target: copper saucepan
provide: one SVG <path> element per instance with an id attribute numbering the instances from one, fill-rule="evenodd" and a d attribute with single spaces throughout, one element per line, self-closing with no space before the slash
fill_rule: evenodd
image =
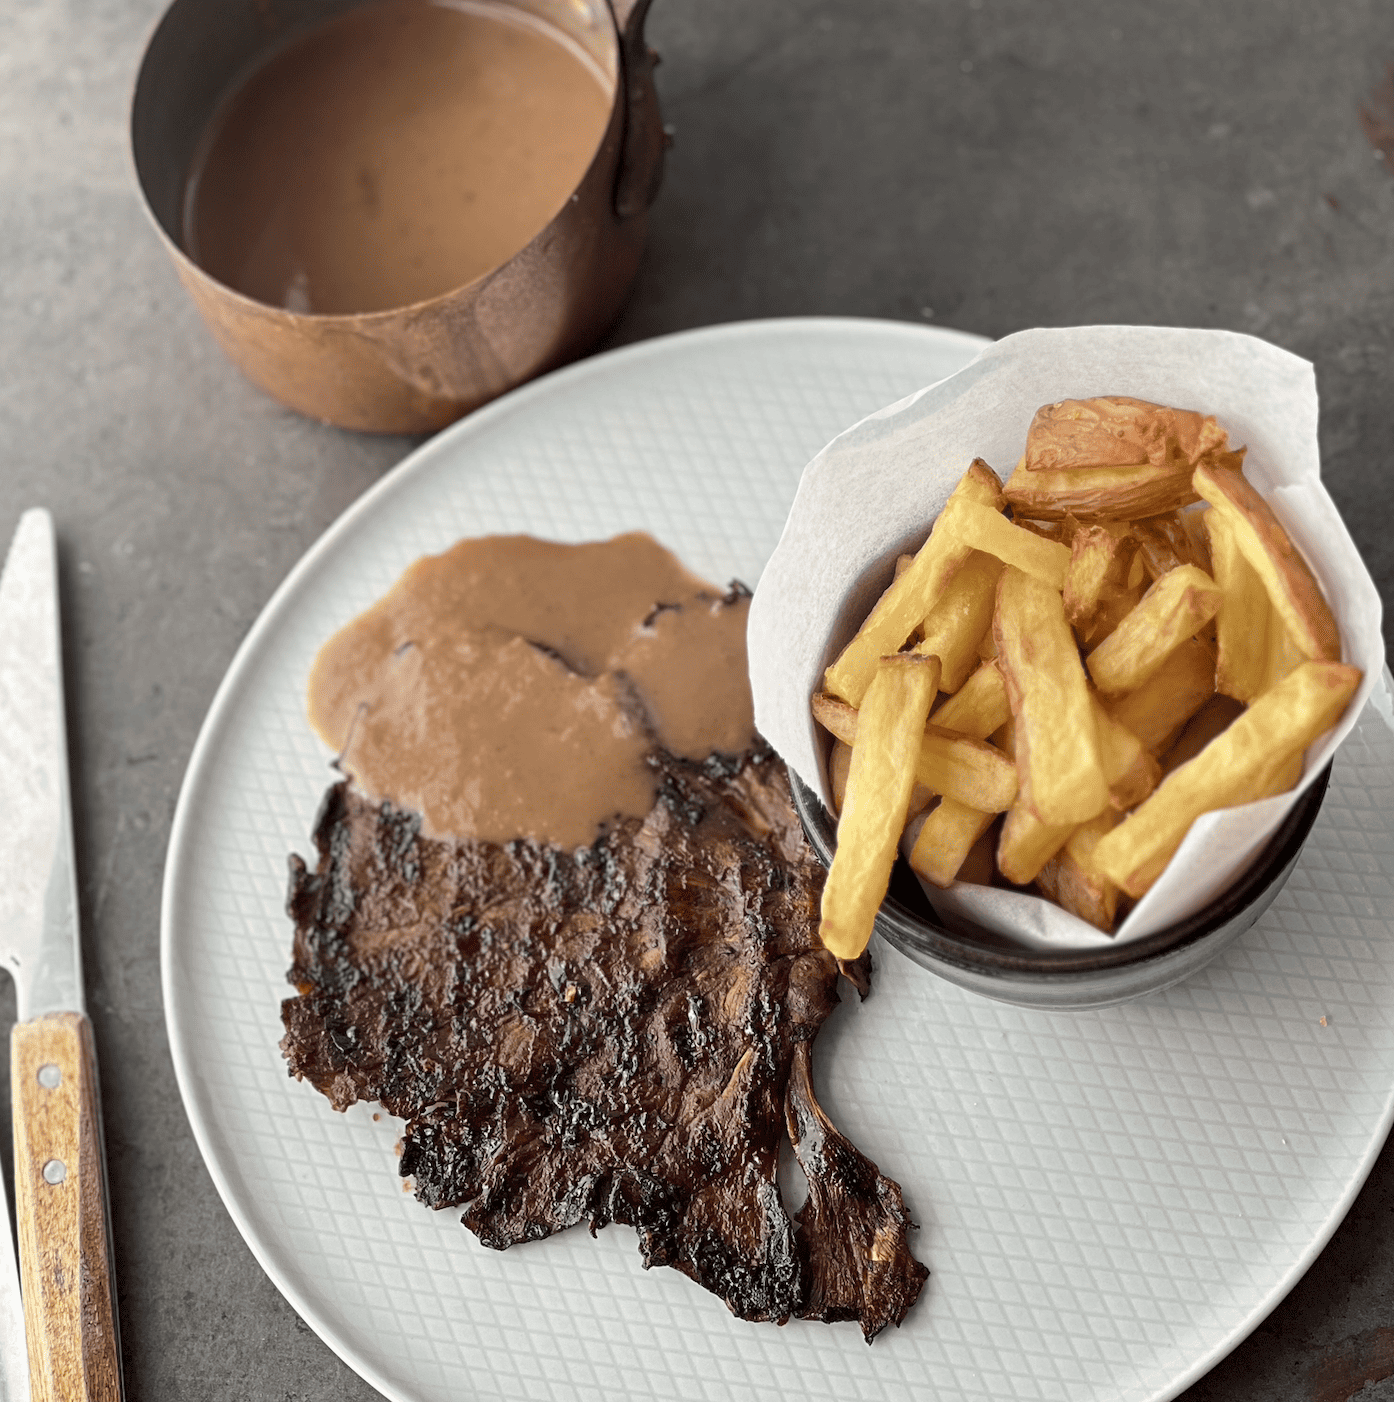
<path id="1" fill-rule="evenodd" d="M 150 39 L 135 87 L 131 123 L 134 163 L 145 201 L 182 281 L 223 350 L 253 382 L 295 410 L 345 427 L 406 434 L 434 430 L 523 381 L 585 352 L 617 317 L 637 270 L 646 231 L 646 212 L 659 186 L 665 142 L 643 29 L 648 0 L 505 0 L 566 32 L 613 80 L 614 99 L 605 135 L 583 178 L 546 227 L 513 257 L 466 285 L 410 307 L 351 315 L 305 314 L 261 303 L 232 290 L 203 271 L 180 245 L 186 184 L 199 144 L 219 103 L 235 82 L 288 39 L 366 0 L 174 0 Z"/>

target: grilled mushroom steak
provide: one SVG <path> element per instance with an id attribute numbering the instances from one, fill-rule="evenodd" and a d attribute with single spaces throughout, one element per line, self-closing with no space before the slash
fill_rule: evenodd
<path id="1" fill-rule="evenodd" d="M 416 816 L 368 801 L 342 783 L 329 790 L 316 826 L 317 870 L 292 857 L 289 908 L 296 932 L 282 1047 L 293 1075 L 309 1080 L 340 1110 L 357 1100 L 376 1101 L 406 1122 L 400 1168 L 427 1206 L 463 1208 L 462 1220 L 486 1245 L 500 1249 L 585 1222 L 594 1230 L 614 1220 L 636 1228 L 645 1265 L 671 1265 L 721 1297 L 744 1320 L 857 1319 L 867 1339 L 904 1317 L 928 1274 L 907 1248 L 909 1222 L 899 1190 L 833 1128 L 812 1095 L 809 1046 L 837 999 L 838 967 L 816 937 L 822 871 L 805 846 L 777 757 L 767 751 L 697 764 L 654 754 L 660 796 L 645 820 L 625 820 L 590 846 L 571 851 L 522 840 L 506 843 L 422 837 Z M 782 1204 L 775 1171 L 786 1126 L 811 1188 L 797 1228 Z"/>

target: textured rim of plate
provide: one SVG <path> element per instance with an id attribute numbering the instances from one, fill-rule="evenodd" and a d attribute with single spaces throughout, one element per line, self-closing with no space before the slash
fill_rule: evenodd
<path id="1" fill-rule="evenodd" d="M 989 343 L 988 339 L 952 329 L 868 318 L 814 317 L 768 319 L 716 325 L 645 340 L 583 360 L 524 385 L 445 429 L 416 448 L 342 512 L 294 566 L 269 599 L 238 648 L 216 692 L 191 753 L 173 819 L 162 884 L 160 962 L 167 1037 L 182 1102 L 205 1165 L 225 1207 L 254 1258 L 297 1313 L 347 1366 L 393 1402 L 418 1402 L 389 1379 L 321 1313 L 300 1288 L 282 1272 L 257 1223 L 244 1211 L 204 1115 L 181 1018 L 175 973 L 176 932 L 172 915 L 182 896 L 186 850 L 198 839 L 193 815 L 225 721 L 263 647 L 294 603 L 301 583 L 381 499 L 399 490 L 408 478 L 431 468 L 436 459 L 497 419 L 587 377 L 606 377 L 632 360 L 663 357 L 694 343 L 758 338 L 797 329 L 800 334 L 860 330 L 917 341 L 950 340 L 975 348 Z M 1364 1153 L 1319 1229 L 1268 1294 L 1262 1297 L 1228 1335 L 1150 1397 L 1150 1402 L 1167 1402 L 1201 1378 L 1254 1331 L 1305 1274 L 1344 1219 L 1365 1182 L 1394 1122 L 1394 1088 L 1392 1084 Z"/>

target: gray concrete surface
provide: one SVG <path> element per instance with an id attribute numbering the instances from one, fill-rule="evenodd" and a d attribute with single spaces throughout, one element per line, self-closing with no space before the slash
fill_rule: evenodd
<path id="1" fill-rule="evenodd" d="M 1394 56 L 1394 6 L 1370 0 L 658 0 L 651 22 L 662 100 L 677 137 L 640 282 L 611 344 L 712 322 L 771 315 L 842 313 L 938 322 L 995 336 L 1033 325 L 1123 321 L 1219 326 L 1258 333 L 1315 361 L 1323 400 L 1324 473 L 1389 604 L 1394 578 L 1394 171 L 1373 155 L 1356 110 Z M 27 504 L 48 503 L 62 531 L 78 829 L 91 1008 L 102 1058 L 127 1378 L 132 1399 L 364 1399 L 375 1396 L 301 1324 L 243 1247 L 202 1166 L 176 1092 L 163 1029 L 157 955 L 160 875 L 177 789 L 203 714 L 237 644 L 284 573 L 338 513 L 413 445 L 355 436 L 300 420 L 246 386 L 219 356 L 178 287 L 140 208 L 126 152 L 127 93 L 159 0 L 0 0 L 0 538 Z M 1386 1149 L 1348 1219 L 1311 1270 L 1256 1334 L 1185 1395 L 1192 1402 L 1394 1398 L 1394 1153 Z"/>

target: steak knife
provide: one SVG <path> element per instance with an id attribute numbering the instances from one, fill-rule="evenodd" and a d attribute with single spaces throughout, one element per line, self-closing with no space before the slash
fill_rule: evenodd
<path id="1" fill-rule="evenodd" d="M 94 1043 L 84 1008 L 62 680 L 55 541 L 48 512 L 37 508 L 22 515 L 0 579 L 0 958 L 14 975 L 19 1016 L 10 1036 L 16 1215 L 32 1402 L 119 1402 L 123 1394 Z"/>

